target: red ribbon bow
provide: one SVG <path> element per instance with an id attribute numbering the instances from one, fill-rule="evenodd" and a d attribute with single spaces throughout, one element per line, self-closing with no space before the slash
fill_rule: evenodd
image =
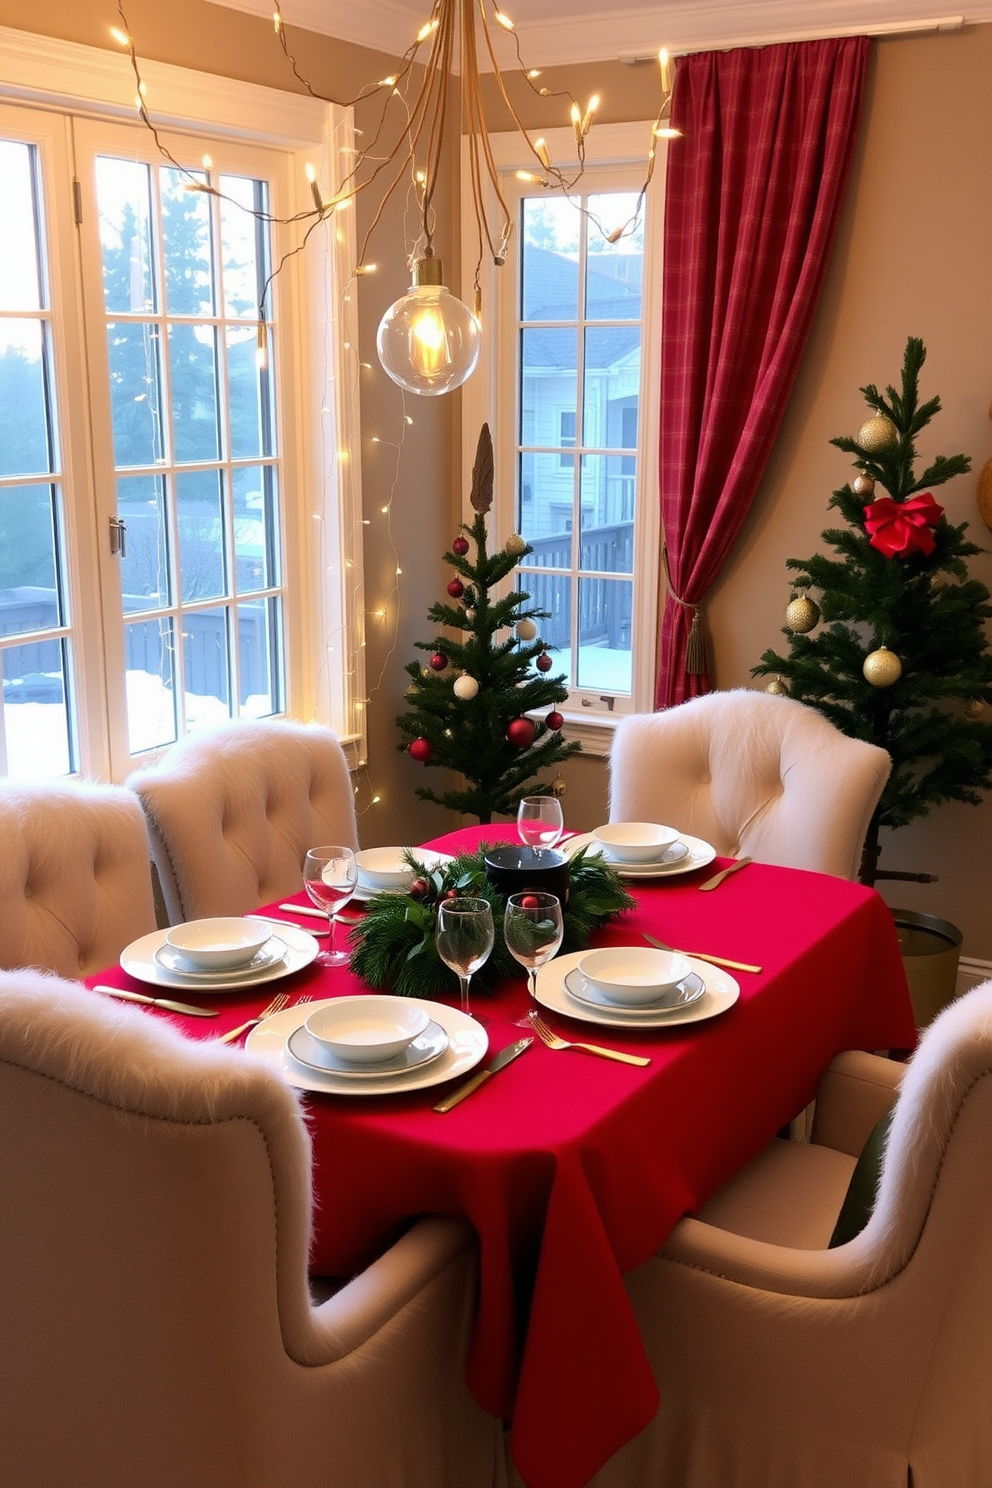
<path id="1" fill-rule="evenodd" d="M 888 557 L 905 557 L 916 551 L 928 557 L 934 551 L 935 541 L 930 529 L 937 525 L 943 514 L 943 508 L 937 504 L 930 493 L 923 493 L 899 503 L 887 495 L 865 507 L 865 526 L 871 545 Z"/>

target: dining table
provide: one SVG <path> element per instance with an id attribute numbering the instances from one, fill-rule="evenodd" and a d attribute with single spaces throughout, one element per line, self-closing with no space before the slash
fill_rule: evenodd
<path id="1" fill-rule="evenodd" d="M 826 1064 L 844 1049 L 908 1051 L 916 1044 L 914 1017 L 892 915 L 875 890 L 828 875 L 753 862 L 708 893 L 699 886 L 732 859 L 716 856 L 708 867 L 626 883 L 636 902 L 595 931 L 594 945 L 644 945 L 650 935 L 682 950 L 730 958 L 761 970 L 719 974 L 721 987 L 740 988 L 719 1004 L 719 1015 L 660 1026 L 597 1024 L 548 1010 L 548 1020 L 566 1039 L 590 1041 L 651 1060 L 642 1067 L 546 1046 L 539 1041 L 446 1114 L 434 1110 L 444 1086 L 371 1095 L 306 1093 L 315 1187 L 311 1273 L 343 1280 L 369 1264 L 419 1215 L 462 1216 L 476 1228 L 480 1248 L 479 1298 L 468 1363 L 468 1384 L 481 1407 L 508 1424 L 511 1455 L 526 1488 L 582 1488 L 609 1457 L 649 1422 L 659 1404 L 657 1388 L 624 1284 L 624 1275 L 653 1256 L 682 1216 L 698 1214 L 709 1198 L 809 1105 Z M 193 1018 L 151 1009 L 196 1038 L 213 1038 L 256 1014 L 274 989 L 269 982 L 216 995 L 169 994 L 220 1012 L 216 1018 Z M 486 1020 L 488 1056 L 519 1038 L 528 1003 L 524 971 L 473 998 Z M 293 1003 L 368 992 L 350 968 L 324 968 L 312 961 L 278 983 Z M 513 825 L 462 827 L 423 846 L 454 855 L 517 837 Z M 258 912 L 312 929 L 301 893 Z M 117 967 L 88 981 L 154 992 Z"/>

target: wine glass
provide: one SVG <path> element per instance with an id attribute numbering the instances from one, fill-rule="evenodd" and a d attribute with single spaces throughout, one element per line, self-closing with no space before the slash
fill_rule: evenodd
<path id="1" fill-rule="evenodd" d="M 338 913 L 352 898 L 357 884 L 358 871 L 354 853 L 348 846 L 328 845 L 313 848 L 307 852 L 304 864 L 304 885 L 307 895 L 315 906 L 327 913 L 329 924 L 329 949 L 318 956 L 318 963 L 326 967 L 346 966 L 350 960 L 348 952 L 335 950 L 335 929 Z"/>
<path id="2" fill-rule="evenodd" d="M 461 996 L 461 1011 L 482 1023 L 486 1022 L 471 1011 L 469 1003 L 469 986 L 471 977 L 488 959 L 494 945 L 494 927 L 490 903 L 484 899 L 476 897 L 458 897 L 441 901 L 438 905 L 436 933 L 436 949 L 443 962 L 458 974 Z"/>
<path id="3" fill-rule="evenodd" d="M 538 968 L 553 958 L 561 947 L 563 936 L 563 920 L 561 904 L 557 896 L 543 891 L 529 891 L 508 896 L 503 923 L 504 938 L 511 955 L 527 970 L 529 998 L 536 1007 L 536 978 Z M 513 1020 L 514 1026 L 529 1027 L 529 1019 Z"/>
<path id="4" fill-rule="evenodd" d="M 565 830 L 561 802 L 554 795 L 536 795 L 522 798 L 518 806 L 517 819 L 518 833 L 522 842 L 533 847 L 555 848 Z"/>

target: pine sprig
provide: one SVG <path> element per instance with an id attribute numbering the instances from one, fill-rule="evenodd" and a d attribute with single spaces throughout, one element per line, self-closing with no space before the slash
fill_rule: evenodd
<path id="1" fill-rule="evenodd" d="M 361 923 L 350 932 L 354 948 L 349 966 L 370 987 L 404 996 L 431 998 L 458 992 L 457 976 L 438 958 L 434 943 L 438 900 L 452 888 L 464 895 L 486 898 L 492 908 L 495 931 L 494 948 L 485 966 L 473 978 L 473 987 L 484 990 L 522 971 L 504 944 L 502 924 L 506 898 L 486 878 L 484 858 L 492 844 L 482 843 L 474 852 L 462 854 L 432 871 L 411 852 L 406 853 L 407 861 L 430 886 L 426 897 L 417 899 L 409 895 L 379 894 L 369 901 Z M 580 851 L 570 862 L 570 899 L 563 911 L 563 953 L 585 949 L 594 930 L 621 912 L 636 905 L 613 870 L 599 856 Z"/>

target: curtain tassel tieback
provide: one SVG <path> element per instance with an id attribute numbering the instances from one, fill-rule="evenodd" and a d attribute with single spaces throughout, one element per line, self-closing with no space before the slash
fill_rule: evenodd
<path id="1" fill-rule="evenodd" d="M 709 671 L 706 640 L 701 617 L 701 605 L 697 603 L 688 603 L 676 593 L 671 581 L 668 560 L 667 545 L 663 550 L 663 559 L 669 595 L 673 601 L 684 609 L 692 612 L 692 618 L 686 644 L 684 668 L 685 674 L 691 676 L 707 675 Z"/>

